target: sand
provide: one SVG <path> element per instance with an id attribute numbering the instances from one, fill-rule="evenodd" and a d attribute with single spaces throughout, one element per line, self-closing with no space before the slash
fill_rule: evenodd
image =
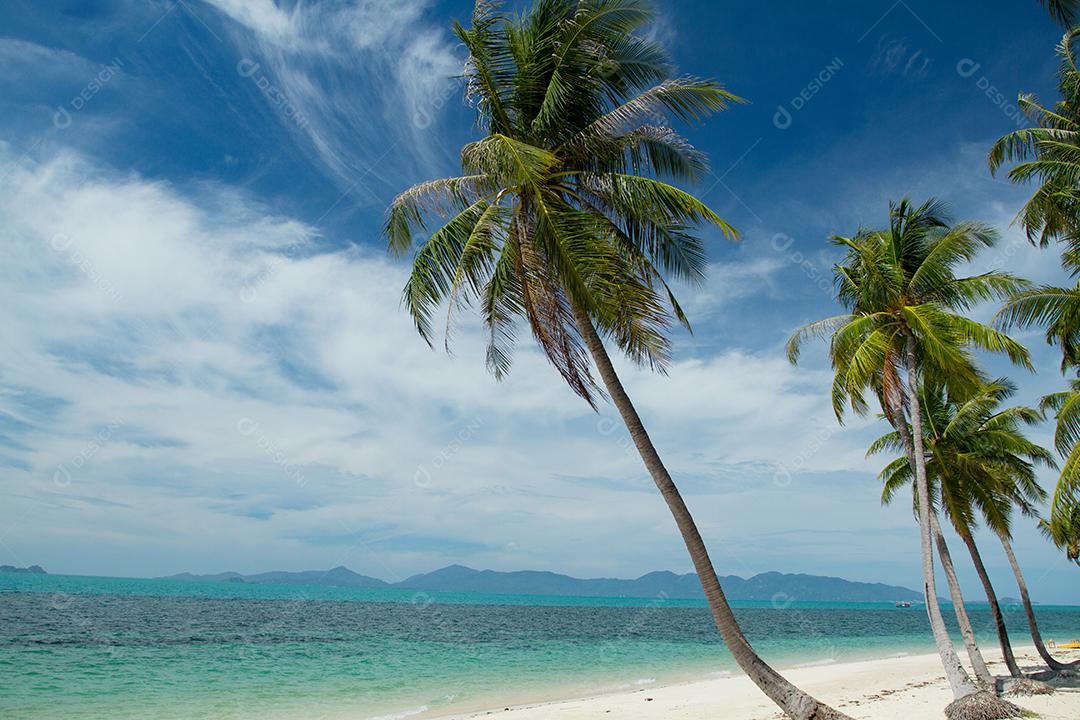
<path id="1" fill-rule="evenodd" d="M 706 718 L 729 720 L 773 720 L 784 717 L 747 677 L 739 675 L 635 690 L 587 698 L 450 716 L 445 720 L 464 720 L 494 716 L 511 720 L 699 720 Z M 858 720 L 912 720 L 918 718 L 944 718 L 943 709 L 953 699 L 936 654 L 914 655 L 785 670 L 784 674 L 800 687 Z M 1060 689 L 1053 695 L 1009 699 L 1046 720 L 1080 720 L 1080 683 L 1076 687 Z M 1019 665 L 1027 672 L 1043 669 L 1033 648 L 1017 647 L 1015 651 Z M 984 648 L 983 652 L 995 675 L 1008 675 L 996 649 Z M 1080 659 L 1080 652 L 1057 650 L 1054 655 L 1063 660 Z"/>

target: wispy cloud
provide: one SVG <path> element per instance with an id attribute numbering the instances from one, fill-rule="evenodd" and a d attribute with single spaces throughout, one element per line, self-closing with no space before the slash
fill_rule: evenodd
<path id="1" fill-rule="evenodd" d="M 385 200 L 387 192 L 396 192 L 421 174 L 434 172 L 449 157 L 439 145 L 438 123 L 451 96 L 458 98 L 460 89 L 453 77 L 460 74 L 463 60 L 455 51 L 446 27 L 425 21 L 428 0 L 347 0 L 343 2 L 296 4 L 286 8 L 272 0 L 205 0 L 233 20 L 240 61 L 237 71 L 260 84 L 272 105 L 284 113 L 283 122 L 305 145 L 345 192 L 361 201 Z M 383 162 L 392 151 L 405 149 L 394 156 L 413 159 L 410 168 Z"/>

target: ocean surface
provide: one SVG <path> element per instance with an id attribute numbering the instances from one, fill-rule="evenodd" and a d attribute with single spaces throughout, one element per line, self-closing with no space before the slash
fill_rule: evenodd
<path id="1" fill-rule="evenodd" d="M 306 718 L 367 720 L 429 716 L 620 690 L 683 679 L 724 675 L 738 670 L 720 640 L 703 601 L 462 594 L 0 573 L 0 719 Z M 809 604 L 778 597 L 775 603 L 736 603 L 736 612 L 748 637 L 766 659 L 783 667 L 933 651 L 925 610 L 880 604 Z M 1037 613 L 1046 638 L 1080 638 L 1080 607 L 1038 606 Z M 969 608 L 983 644 L 996 646 L 987 609 L 974 604 Z M 1012 607 L 1006 615 L 1017 645 L 1028 640 L 1022 610 Z"/>

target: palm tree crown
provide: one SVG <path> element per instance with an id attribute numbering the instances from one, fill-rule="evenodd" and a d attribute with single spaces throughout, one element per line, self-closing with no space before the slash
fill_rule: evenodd
<path id="1" fill-rule="evenodd" d="M 500 378 L 509 370 L 517 320 L 524 317 L 543 352 L 575 392 L 593 404 L 596 388 L 573 313 L 581 311 L 631 359 L 663 371 L 669 360 L 667 331 L 673 320 L 687 321 L 664 277 L 693 282 L 702 279 L 707 262 L 703 243 L 692 229 L 705 222 L 734 238 L 736 231 L 704 204 L 670 183 L 697 178 L 706 168 L 705 157 L 670 127 L 672 120 L 695 121 L 740 100 L 717 83 L 688 77 L 672 78 L 673 66 L 664 48 L 638 33 L 653 17 L 645 0 L 538 0 L 526 15 L 515 19 L 499 12 L 498 3 L 478 2 L 471 28 L 454 27 L 470 54 L 465 74 L 467 91 L 487 136 L 462 148 L 463 175 L 420 184 L 400 195 L 389 209 L 385 230 L 392 251 L 407 252 L 432 213 L 450 219 L 420 244 L 403 297 L 420 333 L 431 343 L 433 315 L 441 304 L 479 306 L 488 337 L 488 367 Z"/>
<path id="2" fill-rule="evenodd" d="M 922 396 L 924 443 L 927 455 L 927 473 L 932 495 L 961 536 L 972 534 L 981 517 L 994 532 L 1005 537 L 1011 536 L 1011 512 L 1014 507 L 1029 516 L 1034 516 L 1047 495 L 1036 478 L 1036 466 L 1054 467 L 1053 454 L 1025 437 L 1023 427 L 1041 423 L 1042 414 L 1033 408 L 1021 406 L 1001 409 L 1001 404 L 1015 393 L 1015 385 L 1003 378 L 988 384 L 968 399 L 950 398 L 943 388 L 924 389 Z M 889 504 L 900 490 L 912 482 L 912 468 L 898 432 L 893 431 L 871 444 L 868 455 L 889 451 L 901 453 L 880 474 L 883 484 L 882 503 Z"/>
<path id="3" fill-rule="evenodd" d="M 1078 26 L 1067 31 L 1056 49 L 1060 59 L 1059 82 L 1060 99 L 1052 109 L 1042 105 L 1034 95 L 1022 94 L 1017 102 L 1036 127 L 1015 131 L 1003 137 L 993 146 L 988 159 L 991 170 L 996 173 L 1005 162 L 1017 162 L 1008 173 L 1009 180 L 1016 183 L 1038 182 L 1039 187 L 1017 217 L 1031 241 L 1044 246 L 1055 240 L 1065 242 L 1064 264 L 1074 270 L 1080 268 L 1080 148 L 1080 71 L 1076 60 L 1075 43 L 1080 31 Z"/>
<path id="4" fill-rule="evenodd" d="M 982 381 L 972 354 L 973 348 L 1005 353 L 1015 362 L 1031 368 L 1027 350 L 1006 335 L 959 313 L 985 300 L 1003 298 L 1027 288 L 1026 282 L 1006 272 L 993 271 L 970 277 L 956 277 L 955 267 L 996 242 L 998 236 L 992 228 L 972 221 L 950 225 L 944 205 L 932 200 L 916 207 L 906 200 L 890 205 L 890 226 L 883 230 L 861 230 L 852 238 L 835 236 L 831 242 L 847 250 L 843 261 L 834 267 L 839 299 L 849 313 L 806 325 L 794 334 L 788 344 L 789 358 L 795 363 L 806 338 L 831 336 L 830 355 L 835 371 L 832 397 L 835 414 L 842 420 L 846 404 L 861 415 L 869 411 L 866 392 L 877 394 L 888 420 L 895 427 L 902 419 L 901 369 L 906 368 L 905 347 L 910 339 L 914 344 L 918 369 L 927 381 L 957 391 L 975 389 Z"/>

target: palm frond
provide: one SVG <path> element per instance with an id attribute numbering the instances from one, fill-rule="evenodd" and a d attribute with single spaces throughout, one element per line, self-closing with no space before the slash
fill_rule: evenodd
<path id="1" fill-rule="evenodd" d="M 670 362 L 669 331 L 675 322 L 691 326 L 668 281 L 700 282 L 708 268 L 708 253 L 699 229 L 709 225 L 730 238 L 738 233 L 715 212 L 687 191 L 668 183 L 699 177 L 707 167 L 706 157 L 672 128 L 671 121 L 696 121 L 738 100 L 715 81 L 674 77 L 667 51 L 643 31 L 653 15 L 649 0 L 536 0 L 520 16 L 504 11 L 502 2 L 479 0 L 469 27 L 458 24 L 453 29 L 469 53 L 464 72 L 467 96 L 485 136 L 461 150 L 462 176 L 423 183 L 399 195 L 388 209 L 384 231 L 391 253 L 402 254 L 417 246 L 403 298 L 420 335 L 431 344 L 433 313 L 446 305 L 448 345 L 451 313 L 468 307 L 478 310 L 487 333 L 487 366 L 500 379 L 510 370 L 517 328 L 526 325 L 545 356 L 575 393 L 594 405 L 601 395 L 591 375 L 591 357 L 583 344 L 581 322 L 586 322 L 631 360 L 663 373 Z"/>

